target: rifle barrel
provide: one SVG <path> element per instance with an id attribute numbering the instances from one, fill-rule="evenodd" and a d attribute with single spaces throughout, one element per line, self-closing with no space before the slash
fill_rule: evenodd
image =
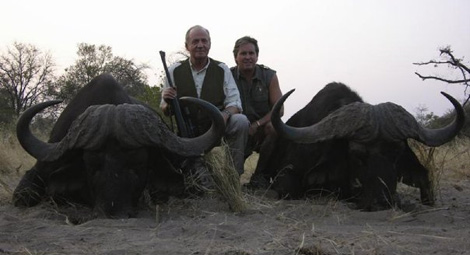
<path id="1" fill-rule="evenodd" d="M 175 99 L 170 100 L 171 106 L 175 115 L 177 126 L 181 136 L 184 137 L 190 137 L 189 134 L 186 124 L 181 111 L 178 98 L 173 98 Z M 168 68 L 166 63 L 165 56 L 165 52 L 160 50 L 160 54 L 168 82 L 169 86 L 173 88 L 174 88 Z"/>

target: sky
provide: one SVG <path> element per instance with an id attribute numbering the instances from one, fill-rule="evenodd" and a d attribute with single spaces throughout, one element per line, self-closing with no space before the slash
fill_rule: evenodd
<path id="1" fill-rule="evenodd" d="M 470 0 L 320 0 L 258 1 L 249 0 L 227 1 L 218 0 L 208 1 L 153 1 L 135 0 L 131 1 L 75 0 L 4 0 L 0 5 L 2 10 L 0 40 L 0 52 L 4 52 L 16 42 L 33 44 L 42 51 L 50 52 L 57 65 L 57 74 L 62 74 L 64 69 L 75 63 L 78 43 L 112 46 L 113 54 L 151 66 L 147 73 L 151 85 L 157 84 L 159 75 L 163 68 L 159 54 L 160 50 L 166 51 L 169 62 L 175 53 L 184 50 L 184 37 L 188 28 L 197 24 L 206 27 L 211 33 L 212 45 L 209 56 L 230 66 L 235 65 L 232 52 L 235 40 L 248 34 L 258 40 L 260 51 L 258 63 L 276 70 L 283 93 L 296 89 L 285 103 L 285 120 L 305 106 L 320 89 L 330 82 L 341 82 L 352 88 L 368 103 L 395 102 L 416 116 L 418 107 L 425 107 L 436 115 L 442 115 L 453 107 L 439 92 L 447 92 L 462 102 L 465 97 L 463 85 L 454 85 L 431 80 L 422 81 L 414 72 L 426 75 L 443 75 L 448 78 L 461 78 L 460 74 L 447 68 L 421 67 L 412 64 L 439 58 L 439 48 L 450 45 L 456 57 L 463 57 L 468 67 L 470 62 Z"/>

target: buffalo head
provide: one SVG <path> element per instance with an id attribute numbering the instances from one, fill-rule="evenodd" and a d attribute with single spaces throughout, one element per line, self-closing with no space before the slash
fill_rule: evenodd
<path id="1" fill-rule="evenodd" d="M 194 98 L 182 98 L 182 100 L 198 105 L 212 118 L 212 126 L 206 133 L 194 138 L 180 138 L 171 131 L 156 112 L 143 105 L 125 103 L 92 105 L 74 119 L 64 137 L 59 142 L 44 142 L 33 135 L 29 127 L 32 119 L 37 113 L 49 106 L 59 103 L 61 101 L 51 101 L 38 104 L 26 110 L 19 119 L 17 126 L 18 139 L 23 148 L 38 161 L 34 167 L 26 173 L 14 193 L 15 206 L 31 206 L 38 203 L 44 193 L 51 196 L 90 204 L 97 213 L 109 217 L 126 217 L 135 215 L 138 202 L 145 188 L 150 187 L 171 193 L 172 185 L 182 184 L 177 173 L 171 170 L 169 159 L 173 155 L 179 158 L 195 157 L 200 156 L 219 143 L 225 128 L 223 119 L 218 109 L 208 102 Z"/>
<path id="2" fill-rule="evenodd" d="M 327 167 L 340 168 L 339 174 L 347 178 L 348 187 L 342 187 L 343 190 L 355 190 L 351 195 L 359 196 L 359 207 L 368 210 L 377 210 L 399 202 L 396 192 L 397 181 L 403 178 L 405 183 L 420 187 L 422 203 L 433 204 L 434 200 L 430 188 L 427 171 L 419 162 L 407 143 L 407 139 L 411 138 L 431 147 L 439 146 L 453 139 L 463 126 L 465 119 L 464 112 L 461 105 L 451 96 L 443 92 L 442 93 L 453 105 L 456 111 L 456 118 L 451 124 L 439 129 L 429 129 L 420 125 L 410 113 L 400 106 L 392 103 L 387 103 L 372 105 L 362 102 L 354 102 L 342 106 L 311 126 L 292 127 L 282 122 L 279 115 L 279 110 L 286 99 L 295 90 L 291 90 L 282 97 L 275 105 L 272 112 L 272 122 L 274 127 L 281 136 L 293 142 L 305 144 L 321 144 L 323 151 L 316 150 L 318 154 L 336 154 L 323 156 L 323 158 L 336 158 L 334 162 L 330 161 Z M 318 165 L 311 168 L 309 173 L 305 176 L 307 184 L 327 185 L 324 179 L 319 177 L 316 171 L 320 168 Z M 324 145 L 335 140 L 335 151 Z"/>

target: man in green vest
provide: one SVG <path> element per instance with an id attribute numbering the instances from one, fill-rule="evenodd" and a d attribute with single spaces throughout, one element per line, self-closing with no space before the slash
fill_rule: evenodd
<path id="1" fill-rule="evenodd" d="M 253 151 L 260 153 L 255 173 L 251 176 L 250 184 L 253 186 L 264 186 L 268 185 L 268 181 L 262 177 L 268 159 L 274 148 L 277 135 L 271 123 L 271 110 L 274 105 L 282 95 L 276 71 L 258 63 L 259 47 L 256 39 L 248 36 L 245 36 L 238 39 L 235 43 L 233 51 L 236 66 L 232 67 L 231 70 L 240 92 L 244 113 L 248 118 L 250 122 L 249 139 L 245 151 L 245 157 L 250 156 Z"/>
<path id="2" fill-rule="evenodd" d="M 208 55 L 211 45 L 211 38 L 208 30 L 201 26 L 197 25 L 192 27 L 187 31 L 185 39 L 185 46 L 190 55 L 187 59 L 172 65 L 168 68 L 171 78 L 174 83 L 175 88 L 170 87 L 167 78 L 162 91 L 162 97 L 161 108 L 165 114 L 170 114 L 168 101 L 176 97 L 179 98 L 185 96 L 197 97 L 205 100 L 213 104 L 220 109 L 226 124 L 225 134 L 224 138 L 228 143 L 235 168 L 240 176 L 244 171 L 244 150 L 247 142 L 249 129 L 250 124 L 246 116 L 242 114 L 242 106 L 238 89 L 231 72 L 227 65 L 208 57 Z M 205 117 L 196 109 L 189 107 L 190 120 L 196 128 L 194 131 L 197 135 L 205 131 L 210 125 Z"/>

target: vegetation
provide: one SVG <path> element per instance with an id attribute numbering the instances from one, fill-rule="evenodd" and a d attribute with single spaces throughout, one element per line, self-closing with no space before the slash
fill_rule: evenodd
<path id="1" fill-rule="evenodd" d="M 446 66 L 452 69 L 456 70 L 461 74 L 462 78 L 446 78 L 441 76 L 433 75 L 422 75 L 416 71 L 415 74 L 423 80 L 431 79 L 440 81 L 451 84 L 460 84 L 464 86 L 466 92 L 470 86 L 470 69 L 464 61 L 464 57 L 460 58 L 455 57 L 453 52 L 450 46 L 446 46 L 439 49 L 440 53 L 439 55 L 439 59 L 435 60 L 434 59 L 424 62 L 418 62 L 413 64 L 420 66 L 426 66 L 430 65 L 436 67 Z M 470 93 L 464 103 L 466 105 L 470 98 Z"/>
<path id="2" fill-rule="evenodd" d="M 6 53 L 0 55 L 0 96 L 1 102 L 0 119 L 0 123 L 7 123 L 11 120 L 20 115 L 22 111 L 34 104 L 46 98 L 48 89 L 55 80 L 54 74 L 54 63 L 50 54 L 41 52 L 38 48 L 31 44 L 15 43 L 12 46 L 7 48 Z"/>
<path id="3" fill-rule="evenodd" d="M 423 75 L 417 72 L 415 74 L 423 80 L 436 80 L 451 84 L 462 85 L 467 97 L 464 101 L 463 104 L 466 114 L 466 116 L 470 116 L 470 95 L 468 92 L 470 88 L 470 69 L 468 63 L 464 62 L 464 57 L 458 58 L 455 56 L 450 46 L 439 48 L 439 59 L 434 59 L 427 61 L 414 63 L 415 65 L 422 66 L 432 66 L 435 68 L 446 67 L 459 73 L 460 78 L 448 78 L 444 76 L 434 75 Z M 454 112 L 449 112 L 440 118 L 436 118 L 432 113 L 428 116 L 421 119 L 427 121 L 430 127 L 437 126 L 442 126 L 443 122 L 447 122 L 453 118 Z M 470 121 L 467 117 L 466 123 L 461 133 L 465 137 L 470 138 Z"/>
<path id="4" fill-rule="evenodd" d="M 149 68 L 146 64 L 138 64 L 133 60 L 113 55 L 111 47 L 104 45 L 92 45 L 84 43 L 78 44 L 77 59 L 74 64 L 66 68 L 62 74 L 57 75 L 54 62 L 51 54 L 43 52 L 33 45 L 16 42 L 0 55 L 0 124 L 9 126 L 16 122 L 16 118 L 26 109 L 32 105 L 45 100 L 56 99 L 63 99 L 65 104 L 76 95 L 79 89 L 89 82 L 95 77 L 103 73 L 110 73 L 121 83 L 129 94 L 147 104 L 159 112 L 160 92 L 160 86 L 150 86 L 146 75 L 144 71 Z M 57 112 L 61 111 L 54 108 L 42 116 L 52 124 L 57 117 Z"/>
<path id="5" fill-rule="evenodd" d="M 413 141 L 410 142 L 413 149 L 424 166 L 429 170 L 430 180 L 435 194 L 439 189 L 441 178 L 444 174 L 449 174 L 446 170 L 445 162 L 453 163 L 454 172 L 461 172 L 464 176 L 457 175 L 457 179 L 463 177 L 468 178 L 468 169 L 464 169 L 469 166 L 468 158 L 470 158 L 470 146 L 468 145 L 470 140 L 470 121 L 468 117 L 458 137 L 452 142 L 440 148 L 431 148 Z M 417 72 L 415 74 L 423 80 L 428 80 L 428 79 L 441 81 L 450 84 L 459 84 L 464 86 L 464 91 L 467 92 L 470 86 L 470 70 L 463 57 L 459 58 L 455 57 L 450 46 L 439 49 L 440 54 L 437 60 L 434 59 L 424 62 L 413 63 L 419 66 L 432 66 L 436 68 L 443 66 L 458 71 L 462 78 L 447 78 L 443 76 L 431 75 L 423 75 Z M 427 109 L 423 108 L 419 108 L 418 113 L 416 117 L 421 124 L 430 128 L 439 128 L 451 122 L 455 116 L 455 112 L 452 110 L 440 117 L 436 116 L 432 113 L 427 113 Z M 470 116 L 470 103 L 469 105 L 470 94 L 466 94 L 468 95 L 463 104 L 464 109 L 466 116 Z M 456 159 L 462 157 L 460 161 Z"/>
<path id="6" fill-rule="evenodd" d="M 131 96 L 139 96 L 145 93 L 145 88 L 148 87 L 146 74 L 145 76 L 144 72 L 149 66 L 142 64 L 135 64 L 133 60 L 129 60 L 113 55 L 111 47 L 103 45 L 98 46 L 82 43 L 78 45 L 77 54 L 78 58 L 73 65 L 65 69 L 65 73 L 59 77 L 53 89 L 49 93 L 54 97 L 63 99 L 66 103 L 77 94 L 78 90 L 91 81 L 95 77 L 103 73 L 110 73 L 120 82 Z"/>

